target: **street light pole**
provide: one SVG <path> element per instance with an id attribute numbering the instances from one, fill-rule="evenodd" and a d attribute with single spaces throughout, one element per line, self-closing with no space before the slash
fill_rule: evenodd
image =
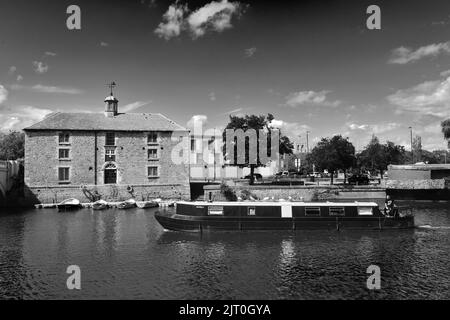
<path id="1" fill-rule="evenodd" d="M 310 131 L 306 131 L 306 139 L 307 149 L 307 153 L 309 153 L 309 135 Z"/>
<path id="2" fill-rule="evenodd" d="M 414 163 L 414 159 L 413 144 L 413 137 L 412 128 L 411 126 L 409 127 L 410 131 L 410 135 L 411 151 L 411 159 L 413 165 Z"/>

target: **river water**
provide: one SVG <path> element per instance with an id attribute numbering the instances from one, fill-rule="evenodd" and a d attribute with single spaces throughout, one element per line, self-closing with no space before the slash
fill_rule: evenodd
<path id="1" fill-rule="evenodd" d="M 450 203 L 416 203 L 408 203 L 413 206 L 418 228 L 411 230 L 389 231 L 306 231 L 284 232 L 243 232 L 192 234 L 164 231 L 154 218 L 155 209 L 142 209 L 95 211 L 85 209 L 74 212 L 60 213 L 53 209 L 11 210 L 0 209 L 0 299 L 263 299 L 450 299 Z M 366 288 L 367 269 L 372 264 L 381 268 L 381 290 L 370 290 Z M 65 284 L 69 275 L 65 271 L 70 264 L 81 268 L 81 290 L 69 290 Z"/>

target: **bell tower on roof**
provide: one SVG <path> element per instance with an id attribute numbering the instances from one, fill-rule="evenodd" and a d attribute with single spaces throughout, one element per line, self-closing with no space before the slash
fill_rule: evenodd
<path id="1" fill-rule="evenodd" d="M 117 115 L 118 113 L 118 103 L 119 101 L 114 97 L 113 90 L 117 85 L 114 81 L 106 85 L 108 86 L 110 90 L 110 94 L 109 96 L 105 98 L 104 103 L 105 101 L 105 116 L 108 117 L 113 117 Z"/>

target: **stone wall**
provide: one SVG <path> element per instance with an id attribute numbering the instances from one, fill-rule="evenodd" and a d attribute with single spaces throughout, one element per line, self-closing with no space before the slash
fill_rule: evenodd
<path id="1" fill-rule="evenodd" d="M 446 189 L 446 179 L 434 179 L 412 180 L 392 180 L 390 179 L 386 181 L 386 189 L 401 189 L 408 190 L 419 189 L 423 190 L 434 189 Z"/>
<path id="2" fill-rule="evenodd" d="M 171 185 L 114 185 L 92 186 L 73 186 L 39 187 L 26 188 L 25 193 L 26 199 L 33 199 L 32 204 L 43 203 L 58 203 L 67 198 L 74 198 L 78 199 L 82 202 L 90 202 L 94 199 L 90 196 L 93 194 L 98 194 L 100 198 L 109 201 L 121 201 L 133 198 L 139 201 L 150 200 L 157 198 L 176 200 L 190 200 L 190 189 L 184 185 L 179 185 L 173 184 Z"/>

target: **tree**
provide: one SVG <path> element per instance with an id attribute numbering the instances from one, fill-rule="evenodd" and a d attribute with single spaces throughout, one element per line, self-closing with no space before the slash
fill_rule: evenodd
<path id="1" fill-rule="evenodd" d="M 422 155 L 421 160 L 426 163 L 429 164 L 437 164 L 441 162 L 441 158 L 439 154 L 425 150 L 423 150 L 421 151 Z M 442 158 L 444 158 L 443 156 Z"/>
<path id="2" fill-rule="evenodd" d="M 387 141 L 385 145 L 382 147 L 384 147 L 387 158 L 387 164 L 396 164 L 396 165 L 400 164 L 404 164 L 406 160 L 406 152 L 404 146 L 398 145 L 394 145 L 396 144 L 390 141 Z"/>
<path id="3" fill-rule="evenodd" d="M 378 138 L 374 135 L 371 140 L 367 146 L 357 156 L 357 162 L 359 167 L 363 169 L 374 171 L 380 171 L 381 177 L 389 164 L 403 164 L 405 159 L 405 152 L 404 147 L 399 145 L 395 145 L 393 142 L 387 141 L 386 144 L 380 144 Z"/>
<path id="4" fill-rule="evenodd" d="M 423 161 L 422 160 L 422 148 L 421 137 L 417 135 L 416 135 L 413 140 L 413 152 L 412 157 L 413 155 L 413 159 L 412 163 L 419 162 Z"/>
<path id="5" fill-rule="evenodd" d="M 358 165 L 361 169 L 373 171 L 378 170 L 383 174 L 383 172 L 387 166 L 387 158 L 386 154 L 385 149 L 382 144 L 380 144 L 378 139 L 376 136 L 372 136 L 372 138 L 368 145 L 357 155 L 357 161 Z"/>
<path id="6" fill-rule="evenodd" d="M 450 149 L 450 119 L 446 119 L 448 120 L 444 120 L 441 124 L 442 132 L 444 136 L 444 140 L 445 138 L 448 142 L 448 149 Z"/>
<path id="7" fill-rule="evenodd" d="M 267 150 L 271 150 L 271 137 L 273 129 L 270 124 L 274 118 L 272 114 L 268 114 L 267 116 L 259 115 L 246 115 L 243 117 L 230 115 L 230 119 L 223 133 L 223 148 L 224 158 L 227 160 L 233 160 L 230 165 L 236 165 L 240 167 L 250 167 L 250 184 L 254 184 L 254 169 L 258 167 L 267 165 L 262 159 L 259 148 L 259 143 L 256 144 L 256 159 L 250 159 L 250 139 L 245 138 L 245 159 L 244 163 L 239 163 L 237 160 L 238 157 L 237 152 L 237 141 L 226 141 L 226 130 L 229 129 L 237 130 L 242 129 L 244 133 L 250 129 L 254 129 L 256 133 L 256 140 L 260 142 L 260 134 L 259 130 L 264 130 L 269 138 L 267 142 Z M 293 145 L 290 141 L 289 138 L 280 134 L 279 141 L 279 146 L 278 150 L 279 154 L 291 154 L 293 149 Z M 230 159 L 230 157 L 227 153 L 227 144 L 234 144 L 234 159 Z"/>
<path id="8" fill-rule="evenodd" d="M 0 133 L 0 160 L 14 160 L 19 159 L 24 157 L 24 143 L 25 137 L 24 132 L 12 131 L 7 134 Z"/>
<path id="9" fill-rule="evenodd" d="M 331 184 L 333 184 L 333 176 L 335 171 L 339 169 L 347 170 L 353 166 L 355 162 L 355 149 L 352 143 L 348 141 L 348 138 L 344 138 L 340 135 L 336 135 L 331 138 L 322 138 L 320 142 L 313 148 L 308 158 L 313 163 L 321 170 L 327 169 L 331 174 Z"/>

